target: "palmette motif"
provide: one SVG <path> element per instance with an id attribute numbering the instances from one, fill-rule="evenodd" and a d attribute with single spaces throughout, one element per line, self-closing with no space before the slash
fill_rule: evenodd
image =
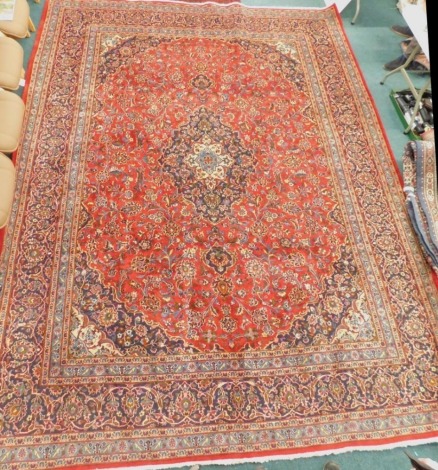
<path id="1" fill-rule="evenodd" d="M 2 465 L 6 468 L 42 468 L 82 464 L 143 460 L 156 463 L 229 455 L 265 454 L 346 445 L 361 441 L 430 436 L 435 432 L 437 391 L 435 325 L 436 291 L 402 208 L 403 199 L 382 133 L 334 11 L 261 11 L 230 7 L 87 1 L 78 4 L 54 0 L 49 7 L 29 87 L 25 134 L 18 158 L 20 196 L 14 209 L 4 259 L 9 265 L 3 277 L 0 418 Z"/>

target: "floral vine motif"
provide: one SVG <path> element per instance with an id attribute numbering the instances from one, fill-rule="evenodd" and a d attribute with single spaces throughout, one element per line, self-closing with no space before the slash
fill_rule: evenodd
<path id="1" fill-rule="evenodd" d="M 320 298 L 325 279 L 330 277 L 344 241 L 343 219 L 332 218 L 337 202 L 310 114 L 307 96 L 295 82 L 301 73 L 291 49 L 251 41 L 190 38 L 156 41 L 147 35 L 133 38 L 108 35 L 102 39 L 104 50 L 97 75 L 102 78 L 95 91 L 95 111 L 88 153 L 81 228 L 78 240 L 88 268 L 102 277 L 97 309 L 92 294 L 77 307 L 79 325 L 72 333 L 71 351 L 76 358 L 106 354 L 113 346 L 123 357 L 194 349 L 200 351 L 282 348 L 286 342 L 310 344 L 317 335 L 332 335 L 336 326 L 313 325 L 305 336 L 302 325 L 292 338 L 293 323 Z M 175 62 L 173 58 L 190 50 L 185 63 Z M 263 78 L 254 71 L 268 62 Z M 166 87 L 156 87 L 165 74 Z M 224 54 L 233 59 L 222 64 Z M 85 299 L 79 292 L 76 299 Z"/>

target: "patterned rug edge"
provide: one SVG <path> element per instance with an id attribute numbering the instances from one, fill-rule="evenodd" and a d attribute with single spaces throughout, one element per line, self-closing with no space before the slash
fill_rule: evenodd
<path id="1" fill-rule="evenodd" d="M 306 450 L 302 448 L 295 453 L 291 450 L 274 453 L 270 451 L 255 453 L 249 457 L 238 458 L 232 454 L 226 455 L 211 456 L 207 459 L 200 457 L 188 461 L 183 458 L 157 464 L 150 463 L 146 461 L 130 462 L 128 466 L 123 463 L 88 465 L 78 465 L 63 467 L 64 470 L 108 469 L 116 468 L 123 469 L 157 469 L 188 467 L 202 464 L 229 465 L 245 463 L 258 463 L 279 460 L 291 460 L 299 458 L 306 458 L 358 451 L 383 450 L 437 442 L 438 433 L 428 433 L 420 435 L 406 436 L 396 442 L 390 442 L 396 439 L 356 442 L 351 447 L 343 443 L 337 449 L 335 445 L 331 445 L 324 449 L 322 445 L 317 448 L 311 447 Z M 206 4 L 215 4 L 227 6 L 240 3 L 233 1 L 206 2 L 169 0 L 161 3 L 175 3 L 193 5 L 193 3 Z M 374 101 L 365 79 L 362 78 L 381 125 L 382 133 L 390 149 L 389 142 Z M 39 27 L 28 70 L 28 81 L 30 81 L 34 56 L 37 48 L 42 29 Z M 343 30 L 344 35 L 361 74 L 361 70 L 345 31 Z M 394 166 L 401 180 L 401 174 L 397 166 L 393 153 L 390 151 Z M 49 1 L 45 3 L 41 24 L 45 19 Z M 0 233 L 0 253 L 2 248 L 3 229 Z M 28 90 L 27 83 L 23 94 L 26 99 Z M 438 276 L 434 275 L 434 281 L 438 288 Z M 138 0 L 130 0 L 135 2 Z"/>
<path id="2" fill-rule="evenodd" d="M 251 457 L 216 457 L 212 456 L 207 459 L 201 457 L 186 461 L 176 461 L 172 460 L 167 463 L 158 464 L 145 461 L 132 462 L 107 465 L 102 464 L 92 465 L 80 465 L 63 467 L 62 470 L 110 470 L 114 469 L 123 470 L 164 470 L 172 468 L 189 468 L 189 470 L 198 470 L 200 466 L 211 465 L 217 465 L 224 466 L 248 464 L 261 464 L 271 462 L 290 462 L 300 459 L 304 459 L 334 456 L 353 452 L 388 451 L 417 446 L 437 443 L 438 434 L 429 433 L 417 439 L 413 437 L 405 441 L 389 443 L 356 445 L 337 448 L 332 448 L 325 450 L 319 450 L 304 452 L 302 450 L 295 453 L 286 453 L 259 455 L 255 455 Z"/>

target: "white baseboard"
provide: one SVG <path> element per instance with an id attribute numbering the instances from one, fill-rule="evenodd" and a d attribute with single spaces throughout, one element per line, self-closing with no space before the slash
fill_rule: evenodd
<path id="1" fill-rule="evenodd" d="M 352 1 L 350 0 L 324 0 L 327 6 L 334 4 L 336 4 L 337 7 L 339 12 L 340 12 Z"/>

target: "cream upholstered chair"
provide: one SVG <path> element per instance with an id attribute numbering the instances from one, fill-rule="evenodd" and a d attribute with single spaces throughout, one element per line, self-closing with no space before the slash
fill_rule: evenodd
<path id="1" fill-rule="evenodd" d="M 24 60 L 24 54 L 22 46 L 14 39 L 6 36 L 0 32 L 0 87 L 10 90 L 17 90 L 20 85 L 20 81 L 24 76 L 23 62 Z"/>
<path id="2" fill-rule="evenodd" d="M 35 32 L 35 27 L 31 19 L 30 14 L 30 9 L 27 0 L 16 0 L 14 11 L 14 16 L 12 20 L 0 20 L 0 31 L 9 36 L 20 38 L 29 37 L 31 32 Z"/>
<path id="3" fill-rule="evenodd" d="M 7 224 L 11 209 L 15 189 L 16 179 L 16 172 L 15 167 L 10 158 L 0 152 L 0 229 L 4 227 Z"/>
<path id="4" fill-rule="evenodd" d="M 0 152 L 7 153 L 12 153 L 17 149 L 20 139 L 23 120 L 25 107 L 23 100 L 18 95 L 13 92 L 5 90 L 0 88 Z"/>

